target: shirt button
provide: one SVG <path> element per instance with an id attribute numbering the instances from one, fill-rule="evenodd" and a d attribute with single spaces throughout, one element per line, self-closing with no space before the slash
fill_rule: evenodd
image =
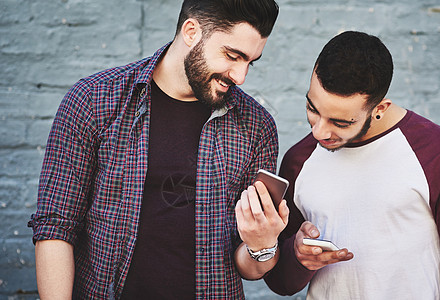
<path id="1" fill-rule="evenodd" d="M 135 114 L 136 117 L 139 117 L 140 113 L 138 110 Z"/>

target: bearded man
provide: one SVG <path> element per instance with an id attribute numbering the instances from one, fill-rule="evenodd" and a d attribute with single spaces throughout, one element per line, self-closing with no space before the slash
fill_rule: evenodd
<path id="1" fill-rule="evenodd" d="M 160 49 L 152 56 L 125 66 L 106 70 L 81 80 L 67 93 L 60 106 L 50 134 L 40 180 L 37 211 L 30 222 L 34 230 L 33 240 L 36 244 L 37 281 L 41 299 L 244 299 L 241 277 L 235 266 L 246 271 L 246 279 L 260 278 L 275 265 L 278 258 L 276 247 L 266 254 L 267 261 L 258 261 L 249 254 L 237 231 L 234 210 L 239 195 L 252 181 L 259 168 L 275 172 L 278 149 L 278 138 L 274 120 L 264 108 L 237 86 L 243 84 L 250 65 L 259 59 L 278 14 L 278 5 L 272 0 L 184 0 L 173 41 Z M 273 214 L 268 226 L 262 226 L 262 232 L 271 231 L 266 240 L 245 237 L 255 252 L 270 247 L 287 222 L 288 210 L 286 204 L 280 215 Z"/>

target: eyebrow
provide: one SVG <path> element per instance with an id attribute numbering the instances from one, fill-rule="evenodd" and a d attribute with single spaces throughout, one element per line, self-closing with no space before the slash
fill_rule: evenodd
<path id="1" fill-rule="evenodd" d="M 243 52 L 239 50 L 228 46 L 224 46 L 224 49 L 230 52 L 232 52 L 242 57 L 245 61 L 249 61 L 250 59 L 248 55 Z M 260 56 L 253 60 L 251 61 L 254 62 L 258 60 L 263 56 L 261 54 Z"/>
<path id="2" fill-rule="evenodd" d="M 333 122 L 340 123 L 344 123 L 350 125 L 351 125 L 357 122 L 357 121 L 354 120 L 350 121 L 342 119 L 332 118 L 328 119 L 331 120 Z M 307 101 L 310 106 L 319 114 L 319 112 L 316 108 L 311 100 L 308 95 L 308 93 L 307 92 L 306 97 Z"/>

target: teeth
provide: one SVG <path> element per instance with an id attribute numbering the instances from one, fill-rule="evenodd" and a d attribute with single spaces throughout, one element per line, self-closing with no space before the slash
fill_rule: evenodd
<path id="1" fill-rule="evenodd" d="M 229 87 L 228 86 L 225 82 L 218 80 L 219 84 L 225 87 Z"/>

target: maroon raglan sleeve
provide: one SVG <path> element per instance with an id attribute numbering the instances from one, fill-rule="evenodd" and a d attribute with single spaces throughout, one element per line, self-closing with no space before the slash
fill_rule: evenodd
<path id="1" fill-rule="evenodd" d="M 436 223 L 438 232 L 440 237 L 440 126 L 423 117 L 416 114 L 408 110 L 409 117 L 406 122 L 402 124 L 400 128 L 414 151 L 424 171 L 428 183 L 430 194 L 429 202 L 434 219 Z"/>

